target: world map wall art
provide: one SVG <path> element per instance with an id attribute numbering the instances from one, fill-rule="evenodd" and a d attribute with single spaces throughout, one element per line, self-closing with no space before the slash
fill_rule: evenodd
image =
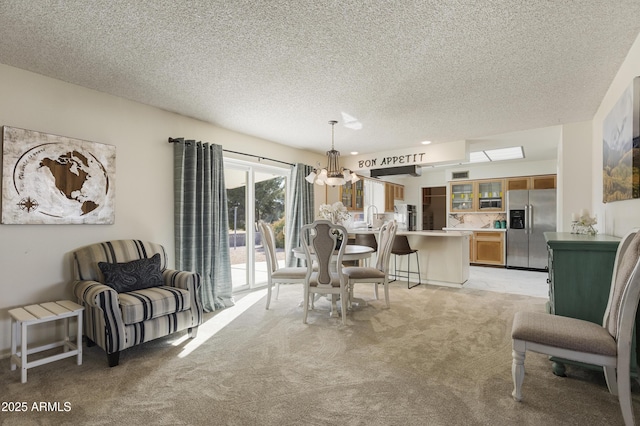
<path id="1" fill-rule="evenodd" d="M 2 139 L 2 224 L 113 224 L 115 215 L 115 146 L 92 142 L 6 126 L 3 126 Z"/>

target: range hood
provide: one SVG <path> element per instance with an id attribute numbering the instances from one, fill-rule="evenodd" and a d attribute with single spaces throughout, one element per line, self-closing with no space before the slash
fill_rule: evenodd
<path id="1" fill-rule="evenodd" d="M 408 166 L 403 166 L 386 168 L 376 169 L 370 169 L 371 177 L 390 176 L 394 176 L 405 175 L 417 177 L 417 176 L 421 176 L 422 169 L 421 166 L 415 165 Z"/>

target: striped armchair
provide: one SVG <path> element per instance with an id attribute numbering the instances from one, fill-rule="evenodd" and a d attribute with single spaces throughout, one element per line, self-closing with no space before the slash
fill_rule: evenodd
<path id="1" fill-rule="evenodd" d="M 106 351 L 110 368 L 119 364 L 120 351 L 136 345 L 186 329 L 192 338 L 196 336 L 197 328 L 203 320 L 203 308 L 200 298 L 200 274 L 166 269 L 167 257 L 164 247 L 158 244 L 136 240 L 113 240 L 94 244 L 80 248 L 73 252 L 73 290 L 78 302 L 85 307 L 84 330 L 88 347 L 96 344 Z M 98 263 L 118 264 L 152 258 L 155 254 L 159 254 L 160 269 L 156 286 L 129 291 L 117 290 L 106 284 L 102 269 L 106 266 Z"/>

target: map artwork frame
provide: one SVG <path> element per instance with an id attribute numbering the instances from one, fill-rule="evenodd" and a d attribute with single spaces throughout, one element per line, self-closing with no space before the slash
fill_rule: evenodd
<path id="1" fill-rule="evenodd" d="M 113 224 L 115 217 L 115 166 L 116 150 L 115 146 L 7 126 L 2 127 L 2 224 Z"/>

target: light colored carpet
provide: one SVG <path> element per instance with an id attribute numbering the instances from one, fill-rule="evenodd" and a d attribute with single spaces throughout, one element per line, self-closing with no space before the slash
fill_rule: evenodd
<path id="1" fill-rule="evenodd" d="M 328 301 L 321 299 L 309 317 L 309 324 L 302 325 L 301 286 L 282 286 L 279 300 L 272 302 L 270 311 L 264 310 L 264 291 L 244 296 L 235 307 L 210 316 L 193 342 L 182 333 L 123 351 L 119 367 L 108 368 L 105 354 L 98 347 L 85 348 L 84 364 L 78 367 L 71 358 L 29 370 L 27 384 L 20 384 L 19 371 L 9 372 L 8 359 L 0 371 L 2 403 L 26 401 L 30 409 L 25 413 L 0 412 L 1 425 L 100 425 L 123 424 L 186 425 L 578 425 L 623 424 L 616 396 L 608 394 L 602 373 L 568 367 L 569 378 L 555 377 L 545 356 L 528 352 L 522 403 L 512 400 L 510 327 L 515 310 L 544 311 L 544 298 L 468 289 L 422 286 L 409 290 L 400 284 L 391 287 L 391 309 L 383 309 L 384 301 L 373 301 L 370 285 L 357 286 L 356 294 L 371 303 L 348 314 L 348 326 L 342 326 L 339 319 L 328 317 Z M 71 404 L 68 412 L 31 412 L 32 403 L 41 401 Z M 633 393 L 636 414 L 640 405 L 638 394 Z"/>

